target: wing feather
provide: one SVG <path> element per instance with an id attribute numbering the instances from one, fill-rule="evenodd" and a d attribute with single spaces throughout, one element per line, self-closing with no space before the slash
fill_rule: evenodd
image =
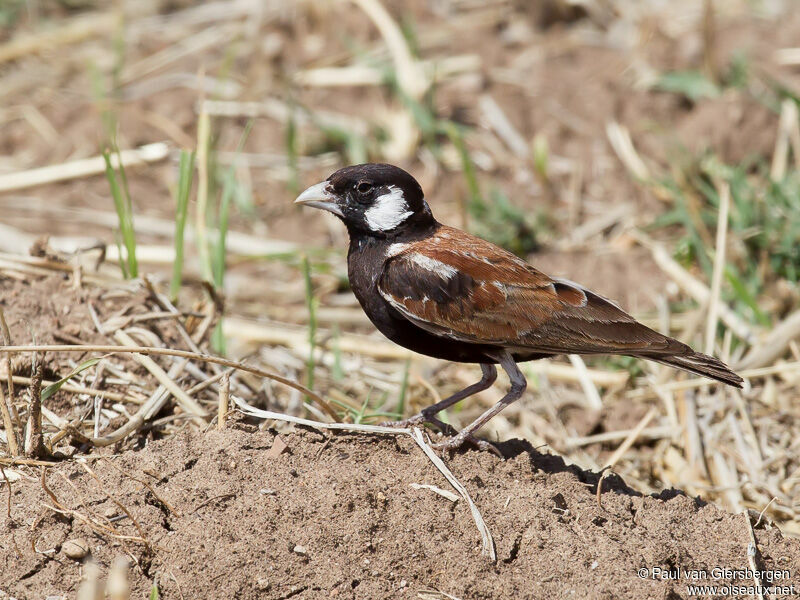
<path id="1" fill-rule="evenodd" d="M 499 344 L 552 353 L 636 353 L 645 350 L 650 353 L 672 354 L 683 345 L 640 324 L 612 302 L 568 280 L 551 278 L 513 255 L 483 240 L 444 226 L 433 237 L 413 243 L 388 260 L 377 287 L 380 294 L 408 320 L 432 333 L 470 343 Z"/>

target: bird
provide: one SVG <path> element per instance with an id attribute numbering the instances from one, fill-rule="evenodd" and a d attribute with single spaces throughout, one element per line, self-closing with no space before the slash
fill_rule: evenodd
<path id="1" fill-rule="evenodd" d="M 371 322 L 389 340 L 415 352 L 449 361 L 480 364 L 482 379 L 409 418 L 388 424 L 405 427 L 430 424 L 449 436 L 434 446 L 452 452 L 468 442 L 492 451 L 492 445 L 475 437 L 475 433 L 499 412 L 520 398 L 528 385 L 518 363 L 565 354 L 592 355 L 626 355 L 658 362 L 740 388 L 744 380 L 719 359 L 695 351 L 689 346 L 639 323 L 616 303 L 571 280 L 548 276 L 517 256 L 485 240 L 436 221 L 419 183 L 406 171 L 391 164 L 367 163 L 340 168 L 325 180 L 308 188 L 297 197 L 294 203 L 330 212 L 343 222 L 349 234 L 347 269 L 352 291 Z M 495 384 L 498 364 L 507 374 L 511 384 L 503 398 L 458 432 L 435 416 L 443 410 Z"/>

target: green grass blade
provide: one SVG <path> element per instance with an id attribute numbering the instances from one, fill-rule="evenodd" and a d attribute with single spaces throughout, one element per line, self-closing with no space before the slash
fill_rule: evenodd
<path id="1" fill-rule="evenodd" d="M 121 176 L 123 181 L 125 190 L 124 195 L 111 160 L 111 156 L 108 150 L 103 150 L 103 156 L 106 167 L 105 172 L 110 188 L 118 218 L 120 232 L 127 255 L 125 259 L 127 263 L 127 276 L 133 278 L 138 277 L 138 265 L 136 257 L 136 244 L 131 201 L 127 189 L 126 178 L 124 178 L 124 170 L 118 152 L 117 153 Z"/>
<path id="2" fill-rule="evenodd" d="M 472 204 L 483 204 L 484 200 L 482 195 L 473 163 L 463 138 L 462 132 L 456 124 L 448 121 L 444 125 L 444 130 L 451 142 L 457 150 L 461 161 L 463 173 L 467 186 Z"/>
<path id="3" fill-rule="evenodd" d="M 104 357 L 97 357 L 85 361 L 79 365 L 63 378 L 46 387 L 41 393 L 41 400 L 43 401 L 48 399 L 61 389 L 61 387 L 71 379 L 87 369 L 97 364 Z"/>
<path id="4" fill-rule="evenodd" d="M 175 259 L 173 263 L 173 271 L 170 286 L 170 297 L 174 303 L 177 299 L 178 293 L 182 283 L 182 273 L 184 258 L 184 235 L 188 212 L 188 201 L 191 188 L 195 154 L 186 150 L 182 150 L 180 155 L 178 188 L 176 202 L 175 233 Z"/>

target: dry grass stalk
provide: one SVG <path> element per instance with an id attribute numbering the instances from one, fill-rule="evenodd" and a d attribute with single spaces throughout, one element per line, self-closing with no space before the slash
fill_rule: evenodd
<path id="1" fill-rule="evenodd" d="M 636 151 L 633 145 L 628 129 L 624 126 L 615 121 L 606 124 L 606 134 L 613 149 L 625 167 L 639 180 L 646 180 L 650 178 L 649 170 Z"/>
<path id="2" fill-rule="evenodd" d="M 111 354 L 120 353 L 134 353 L 148 355 L 172 356 L 209 363 L 212 363 L 250 373 L 265 378 L 274 380 L 282 384 L 301 392 L 313 400 L 333 419 L 338 418 L 335 412 L 323 398 L 311 390 L 292 380 L 268 371 L 242 363 L 214 356 L 181 350 L 142 346 L 80 345 L 34 345 L 30 346 L 14 346 L 0 347 L 0 353 L 35 352 L 46 352 L 51 351 L 62 352 L 102 352 Z"/>
<path id="3" fill-rule="evenodd" d="M 494 542 L 490 532 L 480 512 L 464 486 L 459 482 L 449 469 L 436 454 L 424 438 L 420 428 L 414 427 L 411 431 L 410 435 L 431 461 L 439 470 L 467 503 L 469 507 L 473 518 L 482 538 L 482 554 L 495 562 L 497 558 Z"/>
<path id="4" fill-rule="evenodd" d="M 209 181 L 208 165 L 211 131 L 211 122 L 209 114 L 202 109 L 198 119 L 197 130 L 197 158 L 196 162 L 198 179 L 196 201 L 195 219 L 194 226 L 196 238 L 195 246 L 197 251 L 204 279 L 209 282 L 213 280 L 208 243 L 208 236 L 206 224 L 208 205 Z M 201 95 L 200 106 L 204 106 L 204 100 Z M 205 74 L 201 72 L 200 76 L 201 80 Z"/>
<path id="5" fill-rule="evenodd" d="M 458 481 L 425 441 L 420 428 L 400 428 L 359 424 L 337 423 L 325 423 L 255 408 L 239 398 L 234 397 L 234 403 L 246 414 L 256 417 L 284 421 L 324 430 L 338 430 L 391 435 L 410 435 L 431 461 L 443 474 L 469 505 L 473 517 L 482 537 L 482 552 L 492 560 L 496 560 L 496 554 L 492 537 L 480 513 L 464 487 Z"/>
<path id="6" fill-rule="evenodd" d="M 0 457 L 0 464 L 11 466 L 19 465 L 22 466 L 32 466 L 47 467 L 56 466 L 61 463 L 51 461 L 47 461 L 35 459 L 29 459 L 22 457 Z"/>
<path id="7" fill-rule="evenodd" d="M 711 356 L 714 352 L 714 344 L 716 339 L 719 310 L 721 305 L 720 297 L 725 265 L 727 231 L 731 194 L 728 182 L 719 185 L 719 209 L 716 236 L 715 253 L 713 267 L 711 287 L 709 297 L 709 307 L 707 321 L 705 341 L 705 352 Z"/>
<path id="8" fill-rule="evenodd" d="M 640 231 L 635 231 L 630 234 L 640 243 L 649 249 L 656 264 L 688 294 L 697 302 L 701 304 L 707 304 L 711 297 L 711 292 L 707 286 L 688 272 L 672 258 L 662 244 L 656 242 Z M 747 323 L 725 304 L 718 304 L 719 317 L 735 334 L 748 343 L 753 344 L 757 338 L 751 325 Z"/>
<path id="9" fill-rule="evenodd" d="M 37 366 L 30 388 L 30 399 L 28 407 L 28 419 L 25 432 L 24 447 L 23 453 L 30 458 L 42 458 L 48 455 L 44 445 L 42 430 L 42 417 L 41 388 L 43 376 L 44 364 L 44 355 L 41 360 L 37 362 Z"/>
<path id="10" fill-rule="evenodd" d="M 45 167 L 37 168 L 25 171 L 0 175 L 0 193 L 27 188 L 45 184 L 97 175 L 105 172 L 105 164 L 102 156 L 96 156 L 91 158 L 83 159 Z M 135 149 L 123 150 L 120 153 L 123 165 L 126 169 L 163 160 L 168 156 L 169 150 L 167 144 L 159 142 L 145 145 Z M 110 158 L 115 169 L 119 167 L 119 161 L 116 153 Z"/>
<path id="11" fill-rule="evenodd" d="M 589 376 L 586 366 L 583 360 L 579 355 L 571 354 L 568 358 L 575 369 L 577 376 L 589 406 L 593 410 L 602 410 L 602 401 L 597 389 Z"/>
<path id="12" fill-rule="evenodd" d="M 367 65 L 358 64 L 341 67 L 326 67 L 314 68 L 300 71 L 294 75 L 294 81 L 301 85 L 319 87 L 380 85 L 385 84 L 385 75 L 380 69 Z M 480 56 L 473 54 L 462 55 L 447 57 L 435 61 L 423 60 L 419 61 L 419 65 L 429 81 L 435 76 L 439 81 L 452 76 L 479 70 L 482 62 Z"/>
<path id="13" fill-rule="evenodd" d="M 147 56 L 136 63 L 132 63 L 124 67 L 120 75 L 120 82 L 125 84 L 162 69 L 172 63 L 186 57 L 229 40 L 231 35 L 235 33 L 233 28 L 228 24 L 221 26 L 216 24 L 192 35 L 179 38 L 178 41 L 153 54 Z"/>
<path id="14" fill-rule="evenodd" d="M 684 393 L 682 402 L 678 403 L 679 416 L 684 432 L 684 442 L 683 446 L 685 458 L 692 471 L 693 476 L 709 480 L 708 469 L 703 448 L 703 440 L 698 421 L 695 397 L 693 393 Z"/>
<path id="15" fill-rule="evenodd" d="M 428 484 L 411 483 L 410 486 L 415 489 L 426 489 L 431 491 L 453 502 L 457 502 L 460 497 L 452 492 L 442 489 L 436 486 Z"/>
<path id="16" fill-rule="evenodd" d="M 2 415 L 8 448 L 10 456 L 15 457 L 20 456 L 19 448 L 17 442 L 15 428 L 12 421 L 6 398 L 1 385 L 0 388 L 0 411 Z"/>
<path id="17" fill-rule="evenodd" d="M 478 106 L 482 112 L 485 119 L 490 128 L 493 129 L 518 159 L 524 160 L 528 158 L 529 152 L 529 146 L 523 137 L 513 125 L 492 96 L 488 95 L 482 95 L 478 101 Z"/>
<path id="18" fill-rule="evenodd" d="M 744 501 L 741 490 L 741 485 L 736 476 L 736 470 L 732 467 L 718 448 L 711 450 L 711 464 L 714 483 L 721 489 L 719 490 L 726 503 L 731 510 L 738 512 L 742 510 L 744 506 Z"/>
<path id="19" fill-rule="evenodd" d="M 605 467 L 613 468 L 620 459 L 636 441 L 640 436 L 642 432 L 647 426 L 657 413 L 656 408 L 651 408 L 630 433 L 619 447 L 615 451 L 605 464 Z"/>
<path id="20" fill-rule="evenodd" d="M 415 100 L 419 100 L 429 87 L 430 83 L 412 54 L 400 28 L 379 0 L 350 0 L 364 11 L 378 29 L 386 44 L 394 64 L 398 82 L 403 91 Z"/>
<path id="21" fill-rule="evenodd" d="M 148 370 L 174 397 L 183 410 L 194 417 L 195 422 L 202 426 L 207 425 L 206 418 L 208 415 L 207 411 L 177 385 L 157 363 L 147 356 L 134 354 L 133 358 Z M 117 330 L 114 334 L 114 338 L 124 346 L 135 347 L 137 346 L 136 342 L 127 334 L 121 330 Z"/>
<path id="22" fill-rule="evenodd" d="M 217 427 L 218 430 L 225 430 L 226 418 L 228 413 L 230 385 L 230 376 L 229 372 L 225 372 L 222 377 L 219 388 L 218 397 L 218 404 Z"/>
<path id="23" fill-rule="evenodd" d="M 105 590 L 109 600 L 130 600 L 130 586 L 128 580 L 128 572 L 129 564 L 127 559 L 122 556 L 118 556 L 113 561 L 108 576 Z"/>
<path id="24" fill-rule="evenodd" d="M 635 429 L 611 431 L 580 437 L 568 437 L 564 441 L 567 446 L 572 448 L 600 443 L 606 443 L 624 440 L 630 437 L 635 433 Z M 636 438 L 641 439 L 655 440 L 672 437 L 676 433 L 681 431 L 681 427 L 665 426 L 659 426 L 647 428 L 646 426 L 636 434 Z"/>
<path id="25" fill-rule="evenodd" d="M 0 47 L 0 64 L 47 50 L 52 50 L 62 45 L 73 44 L 98 35 L 106 35 L 113 30 L 117 22 L 117 16 L 113 13 L 91 13 L 84 16 L 77 17 L 54 29 L 17 36 L 9 42 Z"/>
<path id="26" fill-rule="evenodd" d="M 54 504 L 54 507 L 43 503 L 44 506 L 54 511 L 74 518 L 87 526 L 100 536 L 107 536 L 117 540 L 123 543 L 129 541 L 144 544 L 146 543 L 145 539 L 137 536 L 130 536 L 119 533 L 115 526 L 106 519 L 104 520 L 98 517 L 85 515 L 79 511 L 68 508 L 61 503 L 52 491 L 47 485 L 45 475 L 46 470 L 43 468 L 41 472 L 40 484 L 42 488 Z M 80 496 L 80 494 L 71 481 L 61 473 L 59 473 L 64 481 Z M 85 506 L 85 502 L 81 497 L 81 503 Z"/>
<path id="27" fill-rule="evenodd" d="M 787 352 L 792 342 L 800 337 L 800 310 L 794 312 L 774 327 L 758 345 L 751 349 L 749 353 L 736 366 L 741 369 L 753 369 L 762 367 L 772 364 Z"/>
<path id="28" fill-rule="evenodd" d="M 757 563 L 758 551 L 758 547 L 751 520 L 749 510 L 744 510 L 742 513 L 746 521 L 748 536 L 747 554 L 748 564 L 753 573 L 753 578 L 754 582 L 757 587 L 757 591 L 756 595 L 759 600 L 764 600 L 764 596 L 762 591 L 763 587 L 763 582 L 760 574 L 761 570 Z"/>
<path id="29" fill-rule="evenodd" d="M 228 117 L 235 118 L 246 117 L 253 118 L 264 117 L 272 119 L 282 124 L 290 118 L 294 118 L 297 126 L 304 126 L 312 123 L 312 118 L 304 112 L 293 111 L 285 101 L 275 98 L 267 98 L 260 102 L 250 102 L 215 100 L 204 100 L 198 107 L 198 112 L 204 112 L 212 116 Z M 344 128 L 360 135 L 367 135 L 369 128 L 368 122 L 358 117 L 342 113 L 320 110 L 313 113 L 313 121 L 324 127 L 333 127 Z M 305 161 L 313 159 L 298 157 L 301 165 Z"/>
<path id="30" fill-rule="evenodd" d="M 69 383 L 65 383 L 60 387 L 60 391 L 63 391 L 76 394 L 84 394 L 99 397 L 117 402 L 141 403 L 141 400 L 129 394 L 117 392 L 91 387 L 87 387 Z M 32 378 L 14 375 L 12 380 L 16 383 L 23 385 L 30 385 L 32 382 Z M 54 383 L 54 381 L 46 380 L 42 380 L 42 385 L 46 387 Z"/>
<path id="31" fill-rule="evenodd" d="M 800 47 L 791 47 L 787 48 L 782 48 L 775 51 L 773 55 L 773 58 L 776 63 L 783 66 L 793 66 L 800 65 Z"/>
<path id="32" fill-rule="evenodd" d="M 105 493 L 109 500 L 111 500 L 120 510 L 124 512 L 134 525 L 140 535 L 146 546 L 150 547 L 152 545 L 147 541 L 147 537 L 140 523 L 130 511 L 118 500 L 108 492 L 108 488 L 84 460 L 78 460 L 77 463 L 96 481 L 98 485 Z"/>
<path id="33" fill-rule="evenodd" d="M 80 585 L 77 592 L 77 600 L 103 600 L 104 596 L 100 573 L 100 569 L 94 560 L 89 560 L 86 565 L 84 571 L 84 579 Z"/>
<path id="34" fill-rule="evenodd" d="M 798 120 L 798 111 L 794 99 L 785 99 L 781 104 L 780 118 L 770 171 L 771 178 L 775 181 L 782 180 L 786 174 L 790 144 L 792 144 L 796 162 L 800 160 L 798 154 L 800 143 L 798 139 L 800 135 Z"/>
<path id="35" fill-rule="evenodd" d="M 19 427 L 19 418 L 14 408 L 13 401 L 15 395 L 11 354 L 6 355 L 6 362 L 7 388 L 10 404 L 11 402 L 11 413 L 15 418 L 16 423 Z M 11 334 L 5 318 L 5 314 L 1 306 L 0 308 L 0 332 L 2 335 L 2 343 L 7 346 L 12 344 Z"/>
<path id="36" fill-rule="evenodd" d="M 118 225 L 118 217 L 114 212 L 83 208 L 66 208 L 38 202 L 35 198 L 26 197 L 23 202 L 13 198 L 6 199 L 3 204 L 19 211 L 31 211 L 40 216 L 46 215 L 57 219 L 81 224 L 90 222 L 94 225 L 115 229 Z M 290 253 L 297 250 L 297 245 L 291 242 L 273 239 L 266 239 L 262 236 L 254 235 L 236 231 L 227 231 L 226 247 L 230 253 L 245 256 L 265 256 Z M 136 218 L 136 232 L 155 235 L 171 240 L 174 235 L 175 224 L 173 220 L 138 214 Z M 86 249 L 87 239 L 70 237 L 51 237 L 48 244 L 59 252 L 72 253 Z M 39 258 L 9 253 L 0 254 L 0 258 L 10 261 L 18 261 L 72 272 L 72 266 Z M 19 239 L 26 242 L 12 247 L 14 251 L 31 246 L 36 237 L 27 234 Z M 184 239 L 188 242 L 194 242 L 195 238 L 193 229 L 187 228 Z M 0 247 L 7 246 L 2 236 L 11 230 L 0 226 Z M 148 252 L 147 247 L 159 248 L 143 244 L 137 246 L 137 258 L 140 251 Z"/>

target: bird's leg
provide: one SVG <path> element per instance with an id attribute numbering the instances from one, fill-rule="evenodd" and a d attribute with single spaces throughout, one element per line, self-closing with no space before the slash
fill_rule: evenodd
<path id="1" fill-rule="evenodd" d="M 506 352 L 498 357 L 500 364 L 508 375 L 511 382 L 511 387 L 504 397 L 456 435 L 440 443 L 434 445 L 433 448 L 453 451 L 462 446 L 465 442 L 476 443 L 481 447 L 488 442 L 474 438 L 473 434 L 507 406 L 519 399 L 527 387 L 527 382 L 510 353 Z"/>
<path id="2" fill-rule="evenodd" d="M 497 378 L 497 370 L 493 364 L 481 364 L 482 376 L 479 382 L 475 383 L 439 402 L 424 409 L 417 414 L 404 420 L 382 423 L 383 426 L 400 427 L 408 427 L 425 423 L 430 423 L 446 435 L 456 435 L 454 428 L 435 417 L 439 412 L 468 397 L 489 388 Z"/>

